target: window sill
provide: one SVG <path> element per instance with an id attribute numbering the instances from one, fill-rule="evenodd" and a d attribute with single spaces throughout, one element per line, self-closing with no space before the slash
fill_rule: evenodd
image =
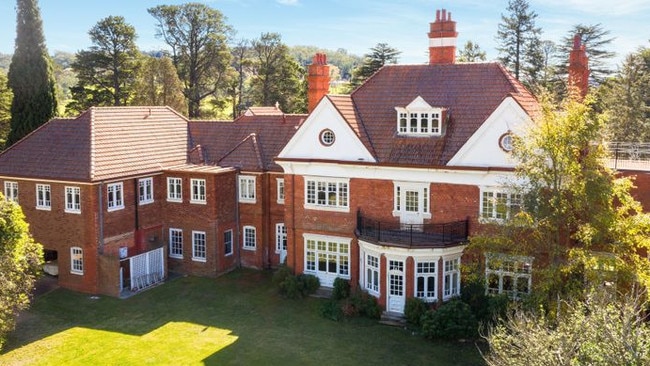
<path id="1" fill-rule="evenodd" d="M 181 254 L 181 256 L 177 255 L 171 255 L 170 253 L 169 258 L 174 259 L 181 259 L 182 261 L 183 257 Z"/>
<path id="2" fill-rule="evenodd" d="M 256 251 L 256 247 L 242 247 L 243 250 L 250 251 Z"/>
<path id="3" fill-rule="evenodd" d="M 277 200 L 276 203 L 279 204 L 283 204 L 281 205 L 285 204 L 285 200 Z"/>
<path id="4" fill-rule="evenodd" d="M 155 202 L 153 201 L 155 200 L 151 200 L 147 201 L 140 201 L 139 204 L 141 206 L 147 205 Z"/>
<path id="5" fill-rule="evenodd" d="M 107 212 L 111 212 L 121 210 L 125 209 L 124 208 L 123 204 L 122 206 L 112 207 L 107 209 Z"/>
<path id="6" fill-rule="evenodd" d="M 63 212 L 67 213 L 76 214 L 81 214 L 81 210 L 72 210 L 67 209 Z"/>
<path id="7" fill-rule="evenodd" d="M 184 202 L 183 201 L 182 198 L 178 199 L 167 198 L 167 202 L 180 203 Z"/>
<path id="8" fill-rule="evenodd" d="M 36 209 L 39 210 L 47 211 L 51 211 L 51 205 L 50 207 L 46 206 L 36 206 Z"/>
<path id="9" fill-rule="evenodd" d="M 84 273 L 79 271 L 73 271 L 71 270 L 70 272 L 71 274 L 83 276 Z"/>
<path id="10" fill-rule="evenodd" d="M 337 207 L 325 206 L 315 205 L 305 204 L 304 207 L 306 209 L 312 210 L 327 211 L 334 212 L 349 213 L 350 211 L 349 207 Z"/>
<path id="11" fill-rule="evenodd" d="M 206 258 L 197 258 L 194 257 L 193 256 L 192 261 L 196 262 L 200 262 L 205 263 L 207 262 Z"/>
<path id="12" fill-rule="evenodd" d="M 194 204 L 205 205 L 208 203 L 204 200 L 190 200 L 190 204 Z"/>
<path id="13" fill-rule="evenodd" d="M 254 204 L 256 204 L 256 200 L 254 199 L 247 199 L 239 197 L 239 203 Z"/>

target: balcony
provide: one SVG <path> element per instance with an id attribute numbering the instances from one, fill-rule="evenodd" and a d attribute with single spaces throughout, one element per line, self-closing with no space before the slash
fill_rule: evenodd
<path id="1" fill-rule="evenodd" d="M 610 153 L 610 157 L 607 162 L 609 167 L 618 170 L 650 171 L 650 143 L 611 142 L 606 146 Z"/>
<path id="2" fill-rule="evenodd" d="M 398 222 L 384 222 L 369 218 L 362 215 L 361 211 L 357 212 L 357 229 L 356 231 L 358 238 L 375 244 L 413 249 L 420 248 L 442 248 L 460 245 L 467 241 L 469 224 L 468 219 L 464 220 L 446 223 L 428 224 L 414 225 L 416 224 L 402 224 Z"/>

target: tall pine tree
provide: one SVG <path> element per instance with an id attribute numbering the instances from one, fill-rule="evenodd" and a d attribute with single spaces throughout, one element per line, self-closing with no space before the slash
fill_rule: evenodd
<path id="1" fill-rule="evenodd" d="M 17 0 L 17 33 L 14 52 L 8 75 L 8 84 L 12 91 L 14 96 L 11 107 L 11 129 L 7 141 L 7 146 L 11 145 L 53 117 L 57 111 L 56 90 L 51 61 L 46 48 L 39 8 L 37 0 Z"/>

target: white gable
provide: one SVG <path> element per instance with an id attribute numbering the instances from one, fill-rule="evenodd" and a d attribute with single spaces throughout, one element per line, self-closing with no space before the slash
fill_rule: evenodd
<path id="1" fill-rule="evenodd" d="M 430 106 L 421 96 L 417 96 L 405 109 L 412 111 L 427 111 L 433 108 Z"/>
<path id="2" fill-rule="evenodd" d="M 510 133 L 515 135 L 522 136 L 526 131 L 532 120 L 515 100 L 509 97 L 504 100 L 486 120 L 483 124 L 471 137 L 448 163 L 449 166 L 495 167 L 500 167 L 515 168 L 515 163 L 510 154 L 502 149 L 500 145 L 500 138 L 506 134 Z"/>
<path id="3" fill-rule="evenodd" d="M 352 161 L 375 162 L 375 160 L 349 125 L 344 119 L 328 98 L 323 98 L 317 106 L 307 118 L 296 133 L 280 153 L 278 157 L 285 159 L 317 159 L 343 161 Z M 321 142 L 321 134 L 327 130 L 332 131 L 334 139 L 332 145 L 327 145 Z"/>

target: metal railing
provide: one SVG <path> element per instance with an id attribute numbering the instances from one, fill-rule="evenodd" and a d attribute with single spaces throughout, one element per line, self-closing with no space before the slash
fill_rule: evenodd
<path id="1" fill-rule="evenodd" d="M 444 247 L 457 245 L 466 241 L 468 236 L 469 223 L 468 219 L 446 223 L 424 224 L 404 224 L 397 222 L 384 222 L 366 217 L 364 217 L 359 210 L 357 216 L 357 234 L 359 238 L 376 243 L 382 243 L 382 245 L 405 247 Z"/>
<path id="2" fill-rule="evenodd" d="M 609 163 L 610 167 L 616 170 L 620 169 L 629 170 L 635 170 L 650 171 L 650 143 L 615 142 L 611 142 L 606 145 L 610 153 L 610 159 Z"/>

